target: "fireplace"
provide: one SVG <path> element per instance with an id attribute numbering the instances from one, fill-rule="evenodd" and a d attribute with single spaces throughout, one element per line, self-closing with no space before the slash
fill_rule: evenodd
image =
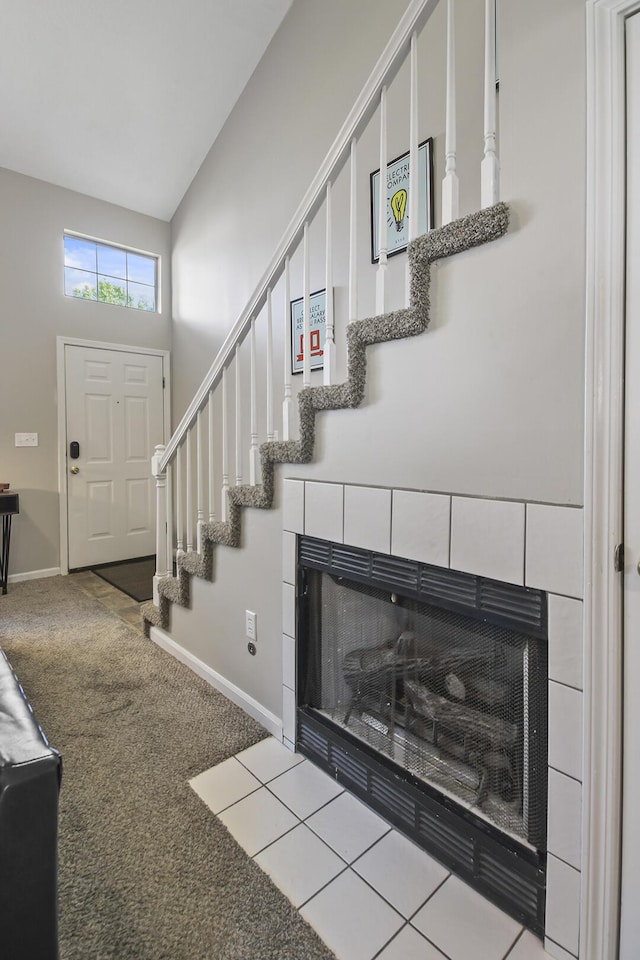
<path id="1" fill-rule="evenodd" d="M 298 668 L 297 747 L 382 815 L 490 899 L 541 936 L 544 932 L 547 778 L 547 605 L 545 592 L 308 537 L 298 537 Z"/>

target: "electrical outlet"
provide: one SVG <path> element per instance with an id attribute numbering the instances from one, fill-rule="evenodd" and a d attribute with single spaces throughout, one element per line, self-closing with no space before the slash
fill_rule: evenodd
<path id="1" fill-rule="evenodd" d="M 38 447 L 38 433 L 15 433 L 15 447 Z"/>
<path id="2" fill-rule="evenodd" d="M 256 613 L 248 610 L 245 611 L 246 625 L 246 637 L 256 643 L 257 639 L 257 617 Z"/>

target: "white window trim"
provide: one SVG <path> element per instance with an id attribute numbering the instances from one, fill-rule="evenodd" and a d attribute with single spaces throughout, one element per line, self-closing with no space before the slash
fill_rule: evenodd
<path id="1" fill-rule="evenodd" d="M 154 259 L 156 262 L 156 287 L 155 291 L 156 303 L 156 309 L 152 312 L 158 315 L 162 313 L 161 283 L 162 277 L 162 260 L 161 255 L 154 252 L 138 248 L 93 236 L 69 229 L 63 228 L 63 263 L 64 261 L 64 237 L 72 237 L 93 242 L 127 252 L 140 255 Z"/>

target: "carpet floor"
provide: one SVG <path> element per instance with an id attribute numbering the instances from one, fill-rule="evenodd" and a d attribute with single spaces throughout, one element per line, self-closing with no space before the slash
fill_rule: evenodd
<path id="1" fill-rule="evenodd" d="M 95 574 L 125 593 L 139 603 L 149 600 L 153 595 L 153 577 L 155 573 L 156 562 L 155 557 L 132 560 L 117 564 L 113 564 L 92 568 Z"/>
<path id="2" fill-rule="evenodd" d="M 63 753 L 63 780 L 60 801 L 60 960 L 326 960 L 334 956 L 189 787 L 188 779 L 263 738 L 265 731 L 246 714 L 72 583 L 71 577 L 13 583 L 7 596 L 0 598 L 0 640 L 52 745 Z"/>

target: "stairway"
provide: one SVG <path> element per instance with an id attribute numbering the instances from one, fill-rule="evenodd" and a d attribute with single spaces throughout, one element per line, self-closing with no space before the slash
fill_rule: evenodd
<path id="1" fill-rule="evenodd" d="M 158 605 L 152 602 L 142 605 L 141 612 L 146 635 L 152 626 L 168 628 L 171 603 L 186 607 L 190 605 L 190 581 L 192 576 L 211 580 L 214 544 L 240 547 L 242 508 L 268 509 L 272 507 L 276 464 L 307 464 L 313 460 L 315 441 L 315 420 L 317 412 L 358 407 L 364 399 L 366 383 L 366 348 L 370 345 L 419 335 L 427 330 L 430 318 L 429 296 L 431 265 L 435 262 L 497 239 L 507 232 L 510 211 L 504 202 L 499 202 L 478 212 L 456 220 L 414 239 L 408 246 L 410 273 L 410 298 L 408 307 L 370 318 L 352 322 L 347 328 L 347 379 L 343 384 L 303 388 L 298 395 L 300 439 L 284 441 L 267 441 L 260 446 L 262 483 L 254 485 L 240 485 L 227 489 L 227 520 L 200 523 L 200 551 L 179 552 L 177 558 L 177 575 L 162 576 L 158 584 Z"/>

